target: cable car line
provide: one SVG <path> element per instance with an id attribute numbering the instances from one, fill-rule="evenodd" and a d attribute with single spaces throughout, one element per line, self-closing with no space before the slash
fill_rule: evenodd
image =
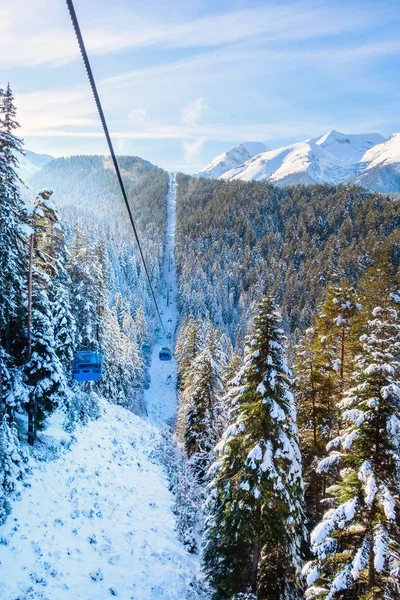
<path id="1" fill-rule="evenodd" d="M 167 336 L 166 330 L 163 323 L 153 287 L 150 278 L 148 270 L 138 235 L 130 206 L 128 200 L 121 174 L 106 121 L 102 106 L 88 56 L 73 3 L 73 0 L 66 0 L 67 6 L 78 43 L 92 92 L 96 105 L 107 142 L 123 198 L 127 209 L 130 221 L 148 282 L 152 297 L 161 326 L 165 336 Z"/>

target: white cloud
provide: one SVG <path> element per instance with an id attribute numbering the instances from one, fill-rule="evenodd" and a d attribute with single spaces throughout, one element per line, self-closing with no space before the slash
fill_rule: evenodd
<path id="1" fill-rule="evenodd" d="M 128 115 L 129 121 L 132 123 L 140 124 L 145 122 L 147 115 L 147 110 L 144 108 L 140 106 L 131 110 Z"/>
<path id="2" fill-rule="evenodd" d="M 262 6 L 227 12 L 181 22 L 155 22 L 144 17 L 133 10 L 127 11 L 99 3 L 89 16 L 83 7 L 78 10 L 78 17 L 82 16 L 81 23 L 88 49 L 91 54 L 106 54 L 132 48 L 153 46 L 174 48 L 213 47 L 257 39 L 274 43 L 320 38 L 347 32 L 363 30 L 391 18 L 390 6 L 382 3 L 360 1 L 347 4 L 298 0 L 286 3 L 270 2 Z M 78 48 L 64 3 L 45 0 L 2 0 L 0 11 L 0 66 L 7 68 L 18 65 L 37 65 L 52 62 L 67 62 L 78 58 Z"/>
<path id="3" fill-rule="evenodd" d="M 182 122 L 186 124 L 191 125 L 197 123 L 201 118 L 204 112 L 207 107 L 207 103 L 203 97 L 199 97 L 192 102 L 188 104 L 182 109 L 181 118 Z"/>
<path id="4" fill-rule="evenodd" d="M 188 141 L 182 141 L 184 152 L 184 157 L 187 165 L 192 165 L 196 160 L 198 155 L 202 149 L 204 145 L 204 139 L 199 138 L 199 139 Z"/>

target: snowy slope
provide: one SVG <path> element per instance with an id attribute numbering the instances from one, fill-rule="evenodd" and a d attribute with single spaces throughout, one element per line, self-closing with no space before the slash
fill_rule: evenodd
<path id="1" fill-rule="evenodd" d="M 172 499 L 165 476 L 154 452 L 159 436 L 159 430 L 123 408 L 103 402 L 101 418 L 76 432 L 77 442 L 70 451 L 54 462 L 37 463 L 27 488 L 23 492 L 21 501 L 14 504 L 12 515 L 0 530 L 0 596 L 2 600 L 30 599 L 65 600 L 99 600 L 117 596 L 124 599 L 147 600 L 185 600 L 188 582 L 195 569 L 195 561 L 185 552 L 174 531 L 174 519 L 171 509 Z"/>
<path id="2" fill-rule="evenodd" d="M 50 162 L 53 158 L 52 156 L 45 154 L 40 154 L 27 150 L 26 151 L 24 156 L 18 156 L 19 166 L 19 176 L 25 183 L 29 181 L 30 176 L 37 172 L 40 168 Z"/>
<path id="3" fill-rule="evenodd" d="M 300 183 L 306 184 L 327 182 L 332 183 L 338 183 L 353 177 L 359 168 L 358 164 L 367 150 L 383 140 L 382 136 L 375 134 L 346 135 L 334 130 L 323 136 L 297 143 L 261 154 L 247 161 L 238 167 L 224 173 L 221 177 L 228 180 L 237 179 L 246 181 L 253 180 L 267 180 L 279 185 L 290 185 Z"/>
<path id="4" fill-rule="evenodd" d="M 244 163 L 253 157 L 267 150 L 266 146 L 260 142 L 246 142 L 216 157 L 201 170 L 197 175 L 198 177 L 217 178 L 226 172 Z"/>
<path id="5" fill-rule="evenodd" d="M 366 152 L 360 161 L 363 166 L 363 170 L 356 178 L 356 182 L 370 189 L 384 193 L 400 192 L 400 133 L 396 133 L 386 141 L 375 146 Z"/>

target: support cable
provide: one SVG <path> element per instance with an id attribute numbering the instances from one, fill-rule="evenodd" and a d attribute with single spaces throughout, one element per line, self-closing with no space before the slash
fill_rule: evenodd
<path id="1" fill-rule="evenodd" d="M 108 146 L 124 201 L 128 212 L 129 218 L 133 231 L 143 265 L 153 301 L 165 336 L 167 335 L 161 316 L 159 308 L 144 256 L 131 210 L 113 146 L 104 114 L 97 88 L 84 42 L 75 10 L 73 0 L 66 0 L 67 7 L 69 12 L 82 57 L 92 92 L 96 105 Z"/>

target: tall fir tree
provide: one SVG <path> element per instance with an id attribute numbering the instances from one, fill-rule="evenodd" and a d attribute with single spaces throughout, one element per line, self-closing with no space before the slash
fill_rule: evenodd
<path id="1" fill-rule="evenodd" d="M 193 381 L 191 368 L 194 361 L 200 351 L 202 334 L 201 335 L 199 322 L 195 320 L 193 316 L 189 315 L 184 317 L 179 333 L 176 344 L 175 351 L 177 358 L 177 364 L 178 370 L 177 377 L 178 399 L 178 410 L 176 432 L 179 440 L 184 441 L 187 415 L 190 407 L 190 400 L 192 392 L 192 385 Z"/>
<path id="2" fill-rule="evenodd" d="M 15 491 L 18 481 L 22 480 L 26 471 L 27 456 L 20 446 L 16 429 L 15 423 L 8 424 L 8 416 L 5 412 L 0 422 L 0 525 L 4 523 L 11 510 L 10 499 L 11 494 Z"/>
<path id="3" fill-rule="evenodd" d="M 65 400 L 66 392 L 66 382 L 65 373 L 56 352 L 56 343 L 54 331 L 54 306 L 52 300 L 55 294 L 54 279 L 57 273 L 57 259 L 55 255 L 54 227 L 58 224 L 59 217 L 55 205 L 50 199 L 52 192 L 44 189 L 37 197 L 32 218 L 32 239 L 31 266 L 32 270 L 31 289 L 31 309 L 29 339 L 29 360 L 24 366 L 24 376 L 26 385 L 29 391 L 29 400 L 26 407 L 28 412 L 29 423 L 28 428 L 28 442 L 33 444 L 38 430 L 43 427 L 46 417 L 53 412 L 55 408 Z"/>
<path id="4" fill-rule="evenodd" d="M 26 212 L 21 197 L 19 187 L 20 181 L 17 173 L 18 157 L 23 151 L 22 141 L 15 135 L 15 131 L 19 126 L 16 120 L 16 112 L 12 90 L 8 84 L 6 90 L 0 88 L 0 243 L 0 288 L 1 292 L 0 309 L 0 344 L 5 349 L 6 353 L 3 357 L 5 367 L 11 367 L 11 347 L 23 334 L 22 329 L 27 266 L 26 255 Z"/>
<path id="5" fill-rule="evenodd" d="M 185 423 L 185 450 L 188 456 L 193 458 L 196 463 L 196 468 L 199 478 L 203 479 L 211 458 L 211 454 L 222 432 L 223 412 L 222 398 L 223 394 L 223 374 L 226 367 L 226 356 L 221 345 L 221 331 L 213 329 L 212 325 L 208 322 L 204 348 L 191 364 L 191 384 L 188 393 L 188 410 Z"/>
<path id="6" fill-rule="evenodd" d="M 312 543 L 316 559 L 305 567 L 309 587 L 306 598 L 323 598 L 329 600 L 340 598 L 359 598 L 365 600 L 385 599 L 392 600 L 400 597 L 400 366 L 400 321 L 397 304 L 388 307 L 376 306 L 361 338 L 361 352 L 354 363 L 353 387 L 348 390 L 340 404 L 344 429 L 328 446 L 329 455 L 319 463 L 318 470 L 322 472 L 340 468 L 341 479 L 330 489 L 330 508 L 312 534 Z"/>
<path id="7" fill-rule="evenodd" d="M 70 258 L 70 254 L 66 244 L 66 238 L 64 228 L 57 212 L 57 222 L 53 228 L 54 242 L 54 249 L 55 271 L 51 293 L 51 298 L 53 317 L 53 324 L 56 353 L 69 380 L 72 375 L 72 366 L 76 343 L 76 325 L 75 318 L 72 312 L 72 301 L 71 297 L 72 289 L 72 282 L 68 270 L 68 265 Z"/>
<path id="8" fill-rule="evenodd" d="M 309 529 L 313 528 L 322 516 L 323 508 L 321 501 L 325 496 L 328 479 L 326 474 L 317 473 L 315 468 L 325 452 L 326 444 L 336 435 L 338 426 L 338 413 L 336 405 L 338 394 L 337 372 L 334 367 L 336 351 L 326 335 L 322 336 L 316 324 L 307 330 L 295 349 L 295 362 L 294 367 L 296 375 L 295 380 L 297 419 L 299 431 L 299 440 L 303 463 L 303 476 L 305 484 L 305 496 L 308 525 Z"/>
<path id="9" fill-rule="evenodd" d="M 343 395 L 343 391 L 348 380 L 351 369 L 353 356 L 351 352 L 351 321 L 357 311 L 361 307 L 355 290 L 348 282 L 344 280 L 338 286 L 329 286 L 326 300 L 318 316 L 317 322 L 321 342 L 329 346 L 334 354 L 332 358 L 332 365 L 337 374 L 338 392 L 338 400 Z"/>
<path id="10" fill-rule="evenodd" d="M 213 599 L 220 600 L 248 593 L 254 593 L 258 600 L 277 599 L 293 600 L 302 596 L 302 585 L 299 572 L 300 564 L 300 547 L 304 537 L 303 488 L 300 454 L 297 439 L 296 416 L 290 376 L 285 357 L 285 339 L 281 325 L 281 318 L 271 297 L 266 296 L 259 304 L 251 335 L 247 341 L 243 368 L 234 383 L 230 396 L 233 402 L 233 420 L 217 448 L 218 458 L 211 470 L 213 477 L 210 487 L 204 544 L 204 570 L 214 591 Z"/>

